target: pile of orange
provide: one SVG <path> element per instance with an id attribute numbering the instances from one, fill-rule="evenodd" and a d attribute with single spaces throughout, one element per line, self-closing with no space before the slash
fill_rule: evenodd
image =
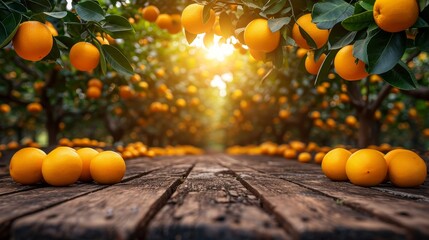
<path id="1" fill-rule="evenodd" d="M 385 155 L 381 152 L 377 150 L 368 148 L 358 150 L 353 153 L 343 148 L 335 148 L 326 154 L 322 162 L 322 172 L 330 179 L 336 181 L 349 181 L 355 185 L 367 187 L 375 186 L 384 182 L 389 181 L 394 185 L 400 187 L 417 187 L 425 182 L 427 175 L 427 167 L 425 162 L 419 155 L 412 151 L 404 149 L 395 149 L 390 151 Z"/>
<path id="2" fill-rule="evenodd" d="M 179 14 L 172 14 L 160 13 L 159 9 L 155 6 L 153 5 L 149 5 L 140 10 L 143 19 L 147 21 L 156 23 L 159 28 L 167 30 L 170 34 L 175 34 L 181 32 L 182 30 L 181 15 Z"/>
<path id="3" fill-rule="evenodd" d="M 121 154 L 124 159 L 128 159 L 140 157 L 145 157 L 166 156 L 191 155 L 199 155 L 203 153 L 202 149 L 192 146 L 188 145 L 168 146 L 163 148 L 159 147 L 149 147 L 143 143 L 139 141 L 136 142 L 127 144 L 126 146 L 117 146 L 116 149 Z"/>
<path id="4" fill-rule="evenodd" d="M 100 184 L 114 184 L 120 182 L 125 174 L 126 168 L 124 160 L 118 153 L 111 151 L 105 151 L 99 152 L 91 148 L 83 148 L 76 150 L 69 147 L 61 146 L 56 148 L 47 154 L 40 149 L 31 147 L 24 148 L 16 152 L 11 159 L 9 168 L 11 177 L 15 182 L 26 185 L 35 184 L 43 182 L 53 186 L 67 186 L 76 183 L 77 181 L 88 182 L 92 180 Z"/>

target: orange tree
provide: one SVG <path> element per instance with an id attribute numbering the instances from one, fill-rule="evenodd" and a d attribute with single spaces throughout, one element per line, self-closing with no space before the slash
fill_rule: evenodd
<path id="1" fill-rule="evenodd" d="M 219 13 L 220 30 L 225 37 L 233 35 L 252 50 L 266 53 L 266 61 L 272 61 L 277 70 L 283 67 L 284 62 L 285 46 L 295 45 L 312 50 L 316 61 L 324 54 L 326 55 L 317 73 L 315 85 L 325 79 L 332 70 L 332 65 L 341 78 L 350 82 L 348 86 L 350 101 L 355 108 L 360 124 L 358 145 L 362 147 L 370 144 L 375 134 L 371 130 L 371 126 L 374 122 L 374 114 L 385 99 L 392 86 L 409 91 L 418 87 L 416 80 L 406 63 L 412 60 L 421 51 L 427 51 L 429 46 L 428 18 L 429 14 L 428 1 L 399 1 L 394 4 L 384 0 L 365 0 L 355 1 L 329 0 L 317 2 L 307 1 L 284 0 L 280 1 L 212 1 L 205 5 L 203 11 L 203 21 L 209 22 L 211 8 Z M 370 74 L 378 74 L 385 83 L 382 87 L 377 89 L 378 94 L 373 99 L 369 99 L 364 95 L 369 92 L 367 81 L 353 82 L 365 78 Z M 260 47 L 265 43 L 278 47 L 267 49 Z M 187 37 L 191 40 L 195 33 L 187 30 Z M 239 12 L 230 6 L 241 5 Z"/>

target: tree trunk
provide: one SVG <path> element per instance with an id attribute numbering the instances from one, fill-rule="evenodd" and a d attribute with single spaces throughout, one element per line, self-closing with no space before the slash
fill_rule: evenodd
<path id="1" fill-rule="evenodd" d="M 376 121 L 374 117 L 374 113 L 368 109 L 364 108 L 363 110 L 358 112 L 358 116 L 360 127 L 359 125 L 358 134 L 358 147 L 360 148 L 364 148 L 374 143 L 376 139 L 374 128 Z"/>

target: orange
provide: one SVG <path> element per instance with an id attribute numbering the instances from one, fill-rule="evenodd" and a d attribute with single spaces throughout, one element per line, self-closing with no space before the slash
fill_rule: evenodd
<path id="1" fill-rule="evenodd" d="M 387 32 L 399 32 L 407 29 L 413 25 L 417 21 L 419 14 L 419 8 L 418 4 L 416 0 L 397 0 L 393 2 L 389 0 L 376 0 L 374 4 L 373 11 L 373 16 L 376 23 L 380 28 Z"/>
<path id="2" fill-rule="evenodd" d="M 70 61 L 73 66 L 78 70 L 83 71 L 91 71 L 95 68 L 96 68 L 99 62 L 100 56 L 99 50 L 92 44 L 87 42 L 79 42 L 74 45 L 73 46 L 70 51 Z"/>
<path id="3" fill-rule="evenodd" d="M 187 88 L 187 92 L 192 95 L 197 93 L 198 89 L 197 87 L 193 85 L 189 85 Z"/>
<path id="4" fill-rule="evenodd" d="M 324 59 L 325 61 L 326 55 L 324 54 L 322 54 L 316 62 L 315 59 L 314 52 L 312 51 L 310 51 L 307 55 L 305 62 L 305 67 L 308 73 L 312 74 L 313 75 L 317 75 L 320 68 L 323 63 Z"/>
<path id="5" fill-rule="evenodd" d="M 198 34 L 211 31 L 214 25 L 215 21 L 215 13 L 211 8 L 209 19 L 205 23 L 203 17 L 203 13 L 204 5 L 194 3 L 189 5 L 183 10 L 181 18 L 181 22 L 186 31 L 193 34 Z"/>
<path id="6" fill-rule="evenodd" d="M 310 162 L 311 160 L 311 154 L 307 152 L 303 152 L 299 154 L 298 157 L 298 161 L 304 163 Z"/>
<path id="7" fill-rule="evenodd" d="M 301 58 L 307 55 L 308 49 L 300 48 L 298 48 L 296 52 L 297 57 L 300 58 Z"/>
<path id="8" fill-rule="evenodd" d="M 123 158 L 118 153 L 111 151 L 104 151 L 95 156 L 91 161 L 90 166 L 90 172 L 92 177 L 97 183 L 102 184 L 114 184 L 120 182 L 125 174 L 126 168 L 125 162 Z"/>
<path id="9" fill-rule="evenodd" d="M 168 29 L 172 27 L 173 25 L 173 21 L 169 14 L 160 14 L 156 20 L 156 24 L 157 24 L 159 28 L 164 29 Z"/>
<path id="10" fill-rule="evenodd" d="M 55 186 L 66 186 L 75 183 L 79 178 L 81 174 L 82 170 L 82 161 L 80 157 L 77 152 L 73 148 L 67 147 L 61 146 L 63 147 L 58 147 L 53 150 L 48 154 L 43 162 L 42 167 L 42 172 L 44 180 L 49 184 Z"/>
<path id="11" fill-rule="evenodd" d="M 46 153 L 39 149 L 31 147 L 27 147 L 20 150 L 15 153 L 10 160 L 10 164 L 9 168 L 12 179 L 16 182 L 23 184 L 34 184 L 38 183 L 42 181 L 42 163 L 46 156 Z"/>
<path id="12" fill-rule="evenodd" d="M 392 159 L 399 153 L 404 152 L 408 152 L 413 153 L 412 151 L 404 149 L 395 149 L 390 151 L 384 156 L 384 157 L 388 166 L 389 166 L 391 159 Z"/>
<path id="13" fill-rule="evenodd" d="M 130 78 L 130 81 L 134 83 L 137 83 L 141 81 L 141 77 L 140 75 L 136 73 L 137 74 L 133 74 Z"/>
<path id="14" fill-rule="evenodd" d="M 99 43 L 103 45 L 110 45 L 108 39 L 100 36 L 97 36 L 96 38 Z"/>
<path id="15" fill-rule="evenodd" d="M 357 122 L 357 120 L 355 116 L 350 115 L 346 117 L 345 122 L 347 125 L 351 126 L 355 126 Z"/>
<path id="16" fill-rule="evenodd" d="M 180 98 L 176 100 L 176 104 L 177 106 L 183 108 L 184 106 L 185 108 L 187 104 L 185 99 L 181 98 Z"/>
<path id="17" fill-rule="evenodd" d="M 26 106 L 28 107 L 26 107 L 28 112 L 33 113 L 38 113 L 42 111 L 43 109 L 42 105 L 39 103 L 34 102 L 36 103 L 31 103 Z"/>
<path id="18" fill-rule="evenodd" d="M 142 15 L 143 19 L 144 19 L 150 22 L 155 22 L 158 17 L 160 13 L 159 9 L 156 6 L 150 5 L 146 7 L 142 10 Z"/>
<path id="19" fill-rule="evenodd" d="M 321 48 L 328 41 L 329 31 L 327 30 L 319 29 L 316 24 L 312 23 L 312 18 L 310 13 L 308 13 L 300 17 L 296 22 L 293 27 L 292 32 L 292 37 L 298 46 L 305 49 L 310 49 L 310 47 L 306 40 L 301 34 L 299 27 L 301 27 L 313 40 L 316 44 L 317 48 Z"/>
<path id="20" fill-rule="evenodd" d="M 170 16 L 172 21 L 172 25 L 168 28 L 167 29 L 170 34 L 176 34 L 182 31 L 181 16 L 180 14 L 173 14 L 171 15 Z"/>
<path id="21" fill-rule="evenodd" d="M 358 59 L 358 63 L 356 65 L 356 57 L 353 56 L 353 45 L 347 45 L 338 51 L 335 57 L 334 62 L 334 66 L 337 73 L 341 77 L 346 80 L 359 80 L 368 76 L 368 74 L 365 69 L 365 63 Z"/>
<path id="22" fill-rule="evenodd" d="M 0 104 L 0 113 L 9 113 L 11 110 L 10 106 L 7 104 Z"/>
<path id="23" fill-rule="evenodd" d="M 132 98 L 134 94 L 133 90 L 128 86 L 120 86 L 119 89 L 119 94 L 121 98 L 125 100 L 128 99 Z"/>
<path id="24" fill-rule="evenodd" d="M 52 36 L 56 37 L 54 36 L 58 36 L 58 32 L 51 22 L 47 21 L 46 20 L 45 24 L 48 28 L 50 31 L 52 35 Z"/>
<path id="25" fill-rule="evenodd" d="M 319 152 L 315 154 L 314 159 L 315 163 L 320 163 L 318 164 L 322 163 L 323 159 L 326 154 L 322 152 Z"/>
<path id="26" fill-rule="evenodd" d="M 295 149 L 289 148 L 290 149 L 286 149 L 283 154 L 283 156 L 287 159 L 292 159 L 296 158 L 297 152 Z"/>
<path id="27" fill-rule="evenodd" d="M 266 53 L 261 51 L 258 51 L 253 49 L 249 49 L 249 52 L 252 57 L 257 61 L 264 61 L 266 58 Z"/>
<path id="28" fill-rule="evenodd" d="M 266 53 L 271 52 L 277 48 L 280 42 L 280 31 L 273 32 L 272 33 L 268 25 L 268 20 L 262 18 L 258 18 L 250 22 L 246 27 L 244 33 L 244 40 L 247 46 L 251 49 L 258 51 L 264 52 Z"/>
<path id="29" fill-rule="evenodd" d="M 348 159 L 351 155 L 352 153 L 349 151 L 343 148 L 335 148 L 328 152 L 324 157 L 322 161 L 321 167 L 324 174 L 330 179 L 336 181 L 347 181 L 348 179 L 346 172 L 346 163 Z"/>
<path id="30" fill-rule="evenodd" d="M 96 78 L 93 78 L 89 80 L 87 84 L 88 87 L 95 87 L 101 89 L 102 89 L 103 85 L 103 83 L 101 82 L 102 81 Z"/>
<path id="31" fill-rule="evenodd" d="M 53 37 L 51 32 L 48 27 L 44 24 L 37 21 L 27 21 L 20 24 L 16 33 L 12 40 L 13 46 L 18 56 L 26 60 L 34 61 L 38 61 L 42 59 L 47 56 L 50 52 L 53 46 Z"/>
<path id="32" fill-rule="evenodd" d="M 376 150 L 372 149 L 362 149 L 353 153 L 349 158 L 346 165 L 346 170 L 347 176 L 352 183 L 359 186 L 363 186 L 368 187 L 375 186 L 383 182 L 387 174 L 388 167 L 382 153 Z"/>
<path id="33" fill-rule="evenodd" d="M 82 148 L 77 150 L 77 153 L 80 157 L 82 161 L 82 170 L 81 174 L 79 178 L 80 181 L 91 181 L 92 179 L 90 171 L 90 163 L 93 158 L 97 155 L 99 154 L 99 152 L 91 148 Z"/>
<path id="34" fill-rule="evenodd" d="M 407 150 L 402 151 L 398 152 L 391 158 L 388 169 L 388 173 L 390 181 L 396 186 L 401 187 L 416 187 L 424 183 L 427 176 L 427 167 L 425 161 L 417 154 L 411 151 Z"/>
<path id="35" fill-rule="evenodd" d="M 92 86 L 88 88 L 86 92 L 86 96 L 91 99 L 97 99 L 101 96 L 101 92 L 100 88 L 93 86 Z"/>

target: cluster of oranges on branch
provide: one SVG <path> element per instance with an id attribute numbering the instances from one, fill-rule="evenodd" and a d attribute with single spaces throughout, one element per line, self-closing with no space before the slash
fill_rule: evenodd
<path id="1" fill-rule="evenodd" d="M 161 29 L 167 30 L 170 34 L 176 34 L 182 31 L 181 16 L 180 14 L 174 14 L 160 13 L 159 9 L 155 6 L 153 5 L 149 5 L 144 8 L 140 9 L 143 19 L 147 20 L 147 21 L 156 23 L 157 26 Z"/>

